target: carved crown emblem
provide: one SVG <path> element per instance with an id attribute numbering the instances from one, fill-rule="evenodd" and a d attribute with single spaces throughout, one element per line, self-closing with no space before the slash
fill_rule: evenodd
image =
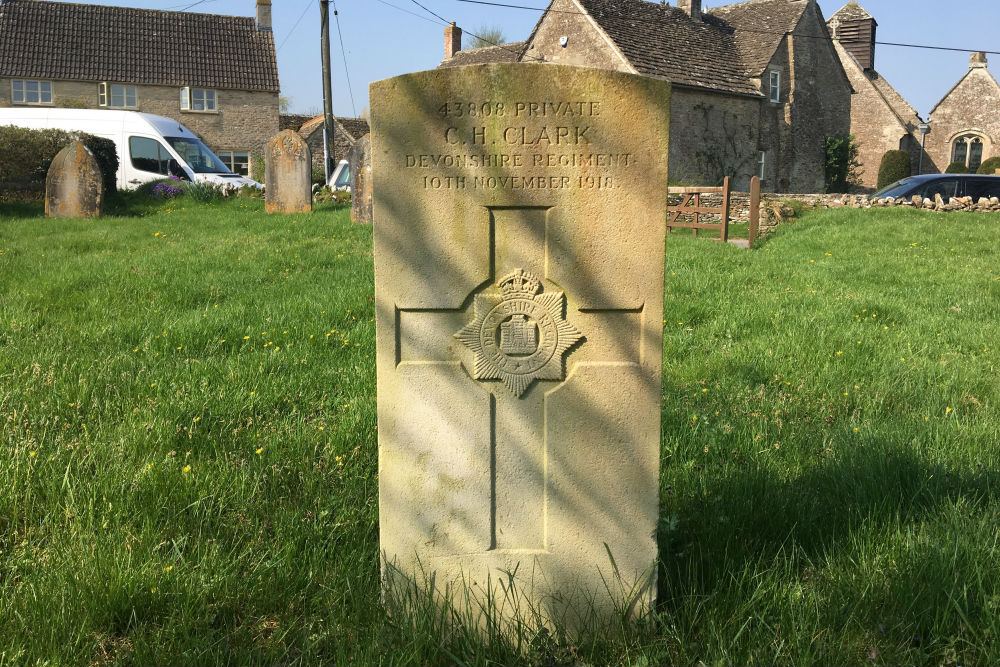
<path id="1" fill-rule="evenodd" d="M 540 281 L 532 275 L 520 269 L 517 269 L 500 280 L 498 286 L 502 294 L 506 297 L 511 296 L 533 298 L 540 288 Z"/>

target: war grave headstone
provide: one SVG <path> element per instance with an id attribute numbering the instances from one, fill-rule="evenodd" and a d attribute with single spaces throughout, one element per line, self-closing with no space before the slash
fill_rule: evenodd
<path id="1" fill-rule="evenodd" d="M 351 171 L 350 181 L 351 191 L 351 221 L 360 224 L 372 224 L 371 148 L 370 134 L 366 134 L 353 145 L 348 152 L 347 158 L 349 162 Z"/>
<path id="2" fill-rule="evenodd" d="M 312 208 L 311 185 L 311 153 L 308 145 L 298 133 L 292 130 L 283 130 L 268 141 L 265 156 L 265 210 L 269 213 L 289 213 L 310 212 Z"/>
<path id="3" fill-rule="evenodd" d="M 654 597 L 660 432 L 663 278 L 670 87 L 666 83 L 635 75 L 556 65 L 502 63 L 408 74 L 371 85 L 379 454 L 380 545 L 386 591 L 408 582 L 487 608 L 503 620 L 523 619 L 575 626 L 627 609 L 635 613 L 650 606 Z"/>
<path id="4" fill-rule="evenodd" d="M 103 177 L 95 158 L 82 142 L 75 141 L 58 152 L 50 165 L 46 175 L 45 212 L 46 216 L 60 218 L 97 217 L 101 215 L 103 199 Z"/>

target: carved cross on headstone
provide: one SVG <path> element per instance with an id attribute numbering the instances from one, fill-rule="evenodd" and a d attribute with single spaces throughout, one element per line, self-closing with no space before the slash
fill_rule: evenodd
<path id="1" fill-rule="evenodd" d="M 452 323 L 457 312 L 468 323 L 453 335 L 475 354 L 473 365 L 463 371 L 476 380 L 485 381 L 491 392 L 490 485 L 490 524 L 488 550 L 544 551 L 546 547 L 545 524 L 546 485 L 545 406 L 547 390 L 531 390 L 535 382 L 562 382 L 566 376 L 565 359 L 577 345 L 587 345 L 586 334 L 573 325 L 573 315 L 566 315 L 566 294 L 542 286 L 548 265 L 548 223 L 550 207 L 483 207 L 490 227 L 489 280 L 472 293 L 461 310 L 399 309 L 401 316 L 411 311 L 433 316 L 437 312 Z M 584 310 L 599 321 L 603 317 L 637 313 L 635 308 Z M 638 360 L 626 359 L 615 352 L 594 362 L 636 364 Z M 435 359 L 411 357 L 407 363 L 435 363 Z M 448 353 L 437 352 L 436 363 L 447 364 Z M 439 339 L 442 348 L 450 341 Z M 533 239 L 530 243 L 516 241 L 520 239 Z"/>

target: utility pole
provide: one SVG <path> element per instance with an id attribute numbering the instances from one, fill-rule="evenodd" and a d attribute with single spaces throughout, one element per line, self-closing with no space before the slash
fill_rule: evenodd
<path id="1" fill-rule="evenodd" d="M 321 46 L 322 60 L 324 124 L 323 138 L 324 142 L 324 157 L 325 179 L 328 184 L 336 165 L 333 163 L 334 157 L 332 153 L 332 147 L 334 143 L 334 130 L 332 108 L 332 86 L 330 62 L 329 8 L 329 0 L 320 0 L 321 26 Z"/>

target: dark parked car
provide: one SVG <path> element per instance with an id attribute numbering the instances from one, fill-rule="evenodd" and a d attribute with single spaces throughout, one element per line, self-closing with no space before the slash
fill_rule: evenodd
<path id="1" fill-rule="evenodd" d="M 870 198 L 881 198 L 910 199 L 914 194 L 924 198 L 934 199 L 937 193 L 947 202 L 950 197 L 972 197 L 974 202 L 981 198 L 1000 197 L 1000 175 L 956 174 L 941 174 L 937 175 L 921 175 L 908 177 L 891 184 L 872 194 Z"/>

